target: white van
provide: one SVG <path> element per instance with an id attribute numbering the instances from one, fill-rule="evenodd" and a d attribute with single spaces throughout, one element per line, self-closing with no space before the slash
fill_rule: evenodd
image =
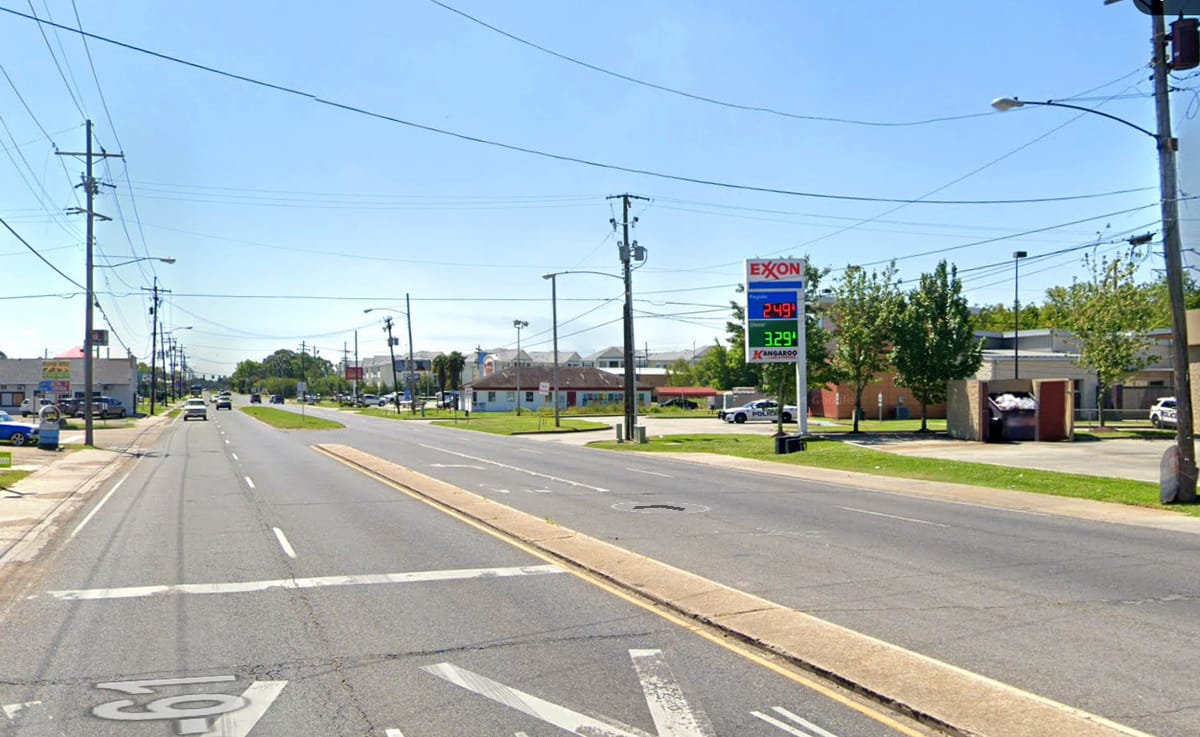
<path id="1" fill-rule="evenodd" d="M 39 413 L 41 408 L 55 405 L 54 401 L 44 398 L 37 398 L 37 410 L 34 409 L 34 398 L 27 398 L 20 404 L 19 412 L 22 417 L 26 417 Z"/>

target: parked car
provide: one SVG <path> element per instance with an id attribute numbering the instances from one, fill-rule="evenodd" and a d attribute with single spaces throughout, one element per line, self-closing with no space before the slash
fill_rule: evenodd
<path id="1" fill-rule="evenodd" d="M 92 411 L 93 417 L 98 417 L 102 419 L 106 419 L 112 417 L 123 418 L 127 416 L 127 409 L 120 400 L 112 397 L 101 396 L 93 398 L 92 407 Z M 76 413 L 81 415 L 83 412 L 82 402 Z"/>
<path id="2" fill-rule="evenodd" d="M 698 404 L 694 401 L 681 397 L 676 397 L 659 403 L 658 407 L 676 407 L 684 409 L 693 410 L 698 408 Z"/>
<path id="3" fill-rule="evenodd" d="M 36 410 L 33 398 L 27 398 L 20 403 L 19 413 L 22 417 L 26 417 L 39 414 L 41 408 L 54 405 L 56 403 L 51 400 L 43 398 L 37 398 Z"/>
<path id="4" fill-rule="evenodd" d="M 257 393 L 250 394 L 249 402 L 252 404 L 261 404 L 262 402 L 261 394 Z"/>
<path id="5" fill-rule="evenodd" d="M 1151 423 L 1154 427 L 1175 426 L 1177 422 L 1176 407 L 1176 399 L 1173 397 L 1161 397 L 1157 399 L 1154 405 L 1149 409 L 1149 418 Z"/>
<path id="6" fill-rule="evenodd" d="M 36 441 L 38 432 L 37 426 L 26 422 L 22 422 L 14 418 L 6 412 L 0 411 L 0 440 L 7 440 L 12 446 L 22 446 L 31 441 Z"/>
<path id="7" fill-rule="evenodd" d="M 371 394 L 364 394 L 359 396 L 359 405 L 365 407 L 372 407 L 385 406 L 387 402 L 379 397 L 379 396 Z"/>
<path id="8" fill-rule="evenodd" d="M 774 422 L 779 420 L 781 413 L 783 422 L 788 423 L 793 422 L 798 415 L 798 408 L 793 406 L 784 406 L 780 414 L 779 406 L 775 401 L 763 399 L 748 403 L 740 407 L 730 409 L 725 411 L 723 418 L 725 422 L 741 424 L 750 421 L 769 421 Z"/>
<path id="9" fill-rule="evenodd" d="M 78 416 L 82 410 L 82 400 L 77 398 L 63 399 L 58 402 L 58 407 L 63 418 L 69 418 Z"/>
<path id="10" fill-rule="evenodd" d="M 223 409 L 232 410 L 232 400 L 230 395 L 219 395 L 215 404 L 215 409 L 219 410 Z"/>
<path id="11" fill-rule="evenodd" d="M 183 417 L 184 421 L 197 418 L 207 421 L 207 406 L 202 398 L 192 398 L 187 400 L 184 408 Z"/>

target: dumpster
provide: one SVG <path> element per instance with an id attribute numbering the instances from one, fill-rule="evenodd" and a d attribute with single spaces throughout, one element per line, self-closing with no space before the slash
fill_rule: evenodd
<path id="1" fill-rule="evenodd" d="M 1009 441 L 1033 441 L 1036 437 L 1036 399 L 1029 392 L 1006 392 L 989 394 L 989 439 Z"/>

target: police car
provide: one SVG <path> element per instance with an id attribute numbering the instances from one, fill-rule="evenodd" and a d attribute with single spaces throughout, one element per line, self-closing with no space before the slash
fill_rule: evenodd
<path id="1" fill-rule="evenodd" d="M 777 422 L 779 419 L 778 404 L 772 400 L 765 399 L 751 402 L 739 407 L 724 410 L 722 418 L 725 422 L 741 424 L 750 421 L 762 421 Z M 782 421 L 786 423 L 793 422 L 798 415 L 798 407 L 785 405 L 782 412 Z"/>

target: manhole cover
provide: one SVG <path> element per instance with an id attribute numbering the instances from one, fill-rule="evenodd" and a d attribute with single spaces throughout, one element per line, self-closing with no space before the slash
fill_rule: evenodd
<path id="1" fill-rule="evenodd" d="M 670 502 L 664 503 L 630 502 L 621 502 L 611 506 L 618 511 L 645 513 L 701 513 L 710 511 L 710 507 L 698 504 Z"/>

